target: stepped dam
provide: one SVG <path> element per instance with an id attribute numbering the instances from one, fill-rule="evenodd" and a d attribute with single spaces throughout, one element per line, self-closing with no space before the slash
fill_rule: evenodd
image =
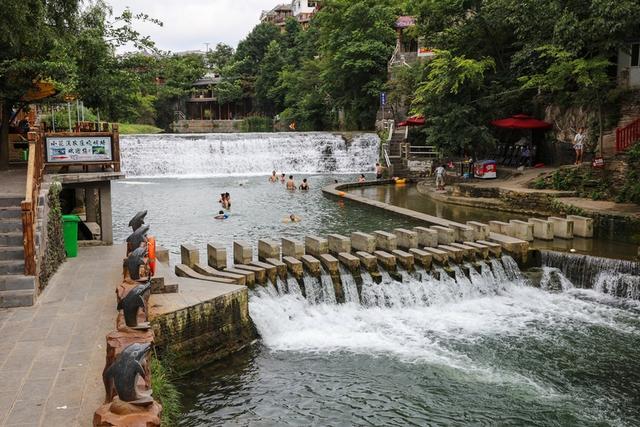
<path id="1" fill-rule="evenodd" d="M 323 196 L 321 188 L 338 183 L 354 182 L 361 172 L 372 182 L 374 164 L 378 157 L 379 141 L 376 135 L 355 136 L 350 142 L 330 133 L 304 134 L 182 135 L 128 136 L 121 138 L 122 166 L 129 178 L 114 184 L 114 240 L 124 240 L 130 233 L 126 224 L 134 212 L 147 208 L 150 232 L 169 252 L 172 273 L 202 288 L 232 290 L 230 306 L 211 304 L 211 318 L 249 315 L 257 341 L 230 356 L 198 368 L 178 381 L 185 410 L 178 425 L 193 426 L 226 424 L 311 425 L 396 424 L 443 425 L 639 425 L 640 404 L 635 397 L 640 386 L 640 310 L 637 263 L 590 256 L 589 252 L 567 253 L 533 247 L 524 261 L 491 239 L 418 240 L 417 246 L 401 244 L 396 230 L 431 229 L 432 224 L 343 198 Z M 429 214 L 459 221 L 527 219 L 477 214 L 480 210 L 436 206 Z M 281 184 L 266 181 L 273 169 L 310 182 L 310 191 L 287 192 Z M 366 192 L 392 203 L 403 188 L 371 185 Z M 214 220 L 221 192 L 231 193 L 232 206 L 225 221 Z M 217 335 L 239 336 L 236 328 L 210 329 L 206 339 L 215 340 Z M 184 299 L 198 304 L 197 294 L 185 294 Z M 285 222 L 290 213 L 300 217 L 297 223 Z M 195 320 L 185 314 L 174 325 Z M 159 342 L 163 337 L 161 328 L 155 328 Z"/>

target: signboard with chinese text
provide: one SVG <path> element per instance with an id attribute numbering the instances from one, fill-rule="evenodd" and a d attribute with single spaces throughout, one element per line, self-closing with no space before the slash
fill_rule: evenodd
<path id="1" fill-rule="evenodd" d="M 113 161 L 112 145 L 110 136 L 84 136 L 80 134 L 76 136 L 66 136 L 46 137 L 46 161 L 49 163 L 71 163 Z"/>

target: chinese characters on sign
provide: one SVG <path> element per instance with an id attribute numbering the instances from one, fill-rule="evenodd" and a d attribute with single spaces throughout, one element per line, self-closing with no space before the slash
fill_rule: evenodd
<path id="1" fill-rule="evenodd" d="M 46 143 L 47 163 L 53 163 L 95 162 L 113 160 L 112 155 L 111 136 L 70 136 L 68 137 L 46 137 Z"/>

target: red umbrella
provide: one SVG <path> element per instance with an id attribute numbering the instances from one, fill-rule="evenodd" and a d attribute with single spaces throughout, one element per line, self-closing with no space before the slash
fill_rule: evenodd
<path id="1" fill-rule="evenodd" d="M 397 126 L 399 127 L 408 126 L 420 126 L 425 125 L 426 121 L 424 117 L 422 116 L 415 116 L 411 117 L 405 121 L 400 122 Z"/>
<path id="2" fill-rule="evenodd" d="M 524 114 L 519 114 L 508 118 L 491 121 L 491 124 L 497 127 L 511 129 L 529 129 L 533 130 L 540 129 L 550 129 L 552 126 L 552 124 L 541 120 L 536 119 Z"/>

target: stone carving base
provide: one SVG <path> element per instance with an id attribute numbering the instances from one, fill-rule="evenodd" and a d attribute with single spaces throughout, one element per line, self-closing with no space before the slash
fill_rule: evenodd
<path id="1" fill-rule="evenodd" d="M 115 397 L 111 403 L 104 404 L 94 413 L 93 426 L 98 427 L 118 426 L 119 427 L 156 427 L 160 426 L 160 416 L 162 409 L 161 405 L 156 402 L 146 406 L 140 406 L 121 401 L 118 397 Z"/>

